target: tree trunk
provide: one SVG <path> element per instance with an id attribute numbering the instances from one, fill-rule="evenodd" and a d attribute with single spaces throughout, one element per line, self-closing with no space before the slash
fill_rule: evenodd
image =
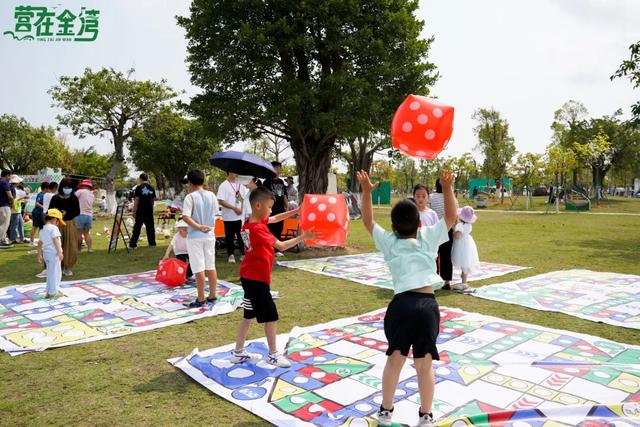
<path id="1" fill-rule="evenodd" d="M 117 203 L 115 195 L 115 179 L 124 161 L 123 148 L 123 137 L 114 135 L 114 153 L 112 166 L 105 180 L 105 188 L 107 192 L 107 204 L 106 208 L 108 213 L 115 214 Z"/>
<path id="2" fill-rule="evenodd" d="M 331 163 L 331 151 L 335 142 L 335 138 L 327 138 L 323 141 L 316 140 L 311 137 L 303 138 L 297 134 L 292 136 L 291 146 L 294 156 L 299 176 L 299 183 L 298 187 L 299 195 L 299 200 L 303 200 L 305 194 L 325 194 L 328 186 L 328 175 L 330 171 Z"/>

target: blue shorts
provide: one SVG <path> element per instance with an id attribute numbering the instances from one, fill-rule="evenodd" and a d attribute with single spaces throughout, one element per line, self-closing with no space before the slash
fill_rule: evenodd
<path id="1" fill-rule="evenodd" d="M 82 215 L 82 214 L 75 218 L 76 220 L 76 228 L 79 229 L 91 229 L 92 227 L 92 216 L 90 215 Z"/>

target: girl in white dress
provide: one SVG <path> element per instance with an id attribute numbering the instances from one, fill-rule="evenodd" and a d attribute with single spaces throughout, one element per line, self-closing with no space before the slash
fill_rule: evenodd
<path id="1" fill-rule="evenodd" d="M 468 288 L 467 282 L 468 274 L 473 272 L 479 268 L 480 263 L 476 245 L 473 238 L 470 234 L 472 230 L 472 225 L 477 219 L 473 209 L 470 205 L 458 209 L 458 217 L 460 221 L 455 225 L 453 237 L 454 236 L 451 258 L 453 266 L 460 268 L 462 272 L 461 276 L 462 280 L 462 288 Z"/>

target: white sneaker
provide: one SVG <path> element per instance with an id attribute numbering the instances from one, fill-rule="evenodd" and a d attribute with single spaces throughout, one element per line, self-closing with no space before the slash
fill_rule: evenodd
<path id="1" fill-rule="evenodd" d="M 230 255 L 228 258 L 228 263 L 236 264 L 234 263 L 236 263 L 234 255 Z"/>
<path id="2" fill-rule="evenodd" d="M 377 416 L 378 422 L 380 426 L 391 426 L 392 422 L 393 408 L 391 410 L 381 409 L 377 412 Z"/>
<path id="3" fill-rule="evenodd" d="M 275 254 L 276 257 L 282 257 L 285 255 L 281 252 L 277 251 Z"/>
<path id="4" fill-rule="evenodd" d="M 469 289 L 469 286 L 465 283 L 457 283 L 451 285 L 451 289 L 457 291 L 463 291 Z"/>
<path id="5" fill-rule="evenodd" d="M 270 353 L 267 358 L 267 363 L 278 367 L 285 368 L 291 367 L 291 364 L 288 359 L 284 356 L 278 353 Z"/>
<path id="6" fill-rule="evenodd" d="M 41 270 L 43 271 L 35 275 L 35 277 L 40 278 L 46 278 L 47 274 L 47 272 L 45 268 L 44 270 Z"/>
<path id="7" fill-rule="evenodd" d="M 231 355 L 230 362 L 234 364 L 243 363 L 251 361 L 255 361 L 261 359 L 261 355 L 254 353 L 250 353 L 243 349 L 240 353 L 233 350 Z"/>
<path id="8" fill-rule="evenodd" d="M 36 247 L 39 245 L 35 242 L 29 242 L 29 247 Z"/>
<path id="9" fill-rule="evenodd" d="M 63 271 L 63 275 L 66 276 L 72 276 L 73 274 L 73 272 L 72 271 L 68 269 L 64 269 Z"/>
<path id="10" fill-rule="evenodd" d="M 417 427 L 434 427 L 434 420 L 432 414 L 427 413 L 420 417 L 418 422 Z"/>

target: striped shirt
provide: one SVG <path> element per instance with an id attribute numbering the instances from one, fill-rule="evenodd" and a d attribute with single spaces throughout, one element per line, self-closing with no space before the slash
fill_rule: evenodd
<path id="1" fill-rule="evenodd" d="M 429 207 L 437 213 L 439 219 L 443 219 L 445 211 L 444 210 L 444 195 L 441 193 L 432 193 L 429 197 Z M 456 209 L 459 205 L 456 199 Z"/>

